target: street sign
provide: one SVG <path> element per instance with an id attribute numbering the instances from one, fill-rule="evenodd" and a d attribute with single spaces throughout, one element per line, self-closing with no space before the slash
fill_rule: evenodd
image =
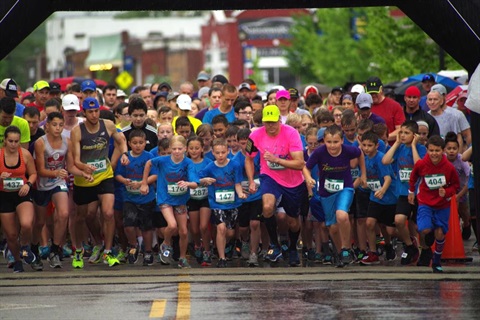
<path id="1" fill-rule="evenodd" d="M 124 71 L 120 73 L 115 79 L 116 82 L 122 90 L 124 90 L 128 88 L 133 82 L 134 79 L 133 78 L 128 71 Z"/>

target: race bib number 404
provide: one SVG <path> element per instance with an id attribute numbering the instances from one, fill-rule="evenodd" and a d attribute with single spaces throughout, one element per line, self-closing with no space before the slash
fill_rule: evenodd
<path id="1" fill-rule="evenodd" d="M 442 187 L 446 185 L 446 178 L 444 174 L 436 174 L 432 175 L 426 175 L 424 178 L 424 180 L 428 188 L 431 190 L 440 189 L 438 188 Z"/>

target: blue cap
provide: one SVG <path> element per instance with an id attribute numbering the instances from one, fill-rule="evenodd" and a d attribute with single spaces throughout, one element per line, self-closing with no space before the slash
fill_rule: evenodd
<path id="1" fill-rule="evenodd" d="M 422 79 L 422 82 L 429 81 L 435 82 L 435 79 L 433 75 L 431 74 L 425 74 Z"/>
<path id="2" fill-rule="evenodd" d="M 96 91 L 96 85 L 94 81 L 92 80 L 86 80 L 81 83 L 81 91 L 84 92 L 88 90 L 95 91 Z"/>
<path id="3" fill-rule="evenodd" d="M 319 129 L 317 133 L 317 141 L 319 142 L 323 140 L 324 138 L 324 134 L 326 129 L 327 128 L 323 127 Z"/>
<path id="4" fill-rule="evenodd" d="M 84 110 L 96 109 L 100 108 L 98 101 L 95 98 L 91 97 L 86 97 L 88 98 L 84 99 L 82 106 Z"/>

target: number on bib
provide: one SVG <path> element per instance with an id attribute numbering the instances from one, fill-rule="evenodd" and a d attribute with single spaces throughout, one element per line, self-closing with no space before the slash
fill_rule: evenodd
<path id="1" fill-rule="evenodd" d="M 17 191 L 21 189 L 21 188 L 24 184 L 24 182 L 22 178 L 6 178 L 4 179 L 3 180 L 3 184 L 4 190 L 9 191 Z"/>
<path id="2" fill-rule="evenodd" d="M 285 168 L 285 167 L 277 163 L 272 163 L 274 162 L 267 161 L 267 163 L 268 167 L 272 170 L 284 170 Z"/>
<path id="3" fill-rule="evenodd" d="M 425 182 L 427 186 L 430 190 L 433 190 L 438 189 L 443 186 L 446 185 L 446 178 L 444 174 L 436 174 L 432 175 L 426 175 L 424 179 Z"/>
<path id="4" fill-rule="evenodd" d="M 140 194 L 140 188 L 136 189 L 135 189 L 130 186 L 124 186 L 126 187 L 126 191 L 132 194 Z M 139 180 L 131 180 L 134 181 L 141 181 Z"/>
<path id="5" fill-rule="evenodd" d="M 410 176 L 412 171 L 412 169 L 410 168 L 399 169 L 399 177 L 401 182 L 408 182 L 410 180 Z"/>
<path id="6" fill-rule="evenodd" d="M 175 196 L 178 196 L 183 195 L 187 193 L 187 188 L 180 187 L 176 184 L 178 183 L 170 183 L 168 184 L 168 188 L 167 190 L 168 194 Z"/>
<path id="7" fill-rule="evenodd" d="M 332 193 L 338 192 L 343 190 L 344 186 L 344 182 L 343 180 L 327 179 L 326 178 L 324 185 L 325 190 Z"/>
<path id="8" fill-rule="evenodd" d="M 95 168 L 95 173 L 99 173 L 104 172 L 107 170 L 107 163 L 105 159 L 94 159 L 96 160 L 87 161 L 88 166 L 89 165 L 93 165 L 96 169 Z"/>
<path id="9" fill-rule="evenodd" d="M 371 189 L 373 191 L 377 191 L 381 189 L 381 184 L 379 180 L 372 179 L 368 179 L 370 180 L 367 180 L 367 184 L 370 190 Z"/>
<path id="10" fill-rule="evenodd" d="M 195 189 L 190 189 L 190 197 L 195 200 L 201 200 L 207 198 L 208 194 L 208 188 L 206 187 L 199 187 Z"/>
<path id="11" fill-rule="evenodd" d="M 353 180 L 357 179 L 360 176 L 360 172 L 359 168 L 354 168 L 356 169 L 351 169 L 351 175 Z"/>
<path id="12" fill-rule="evenodd" d="M 217 203 L 224 204 L 233 203 L 235 200 L 235 194 L 234 190 L 217 190 L 215 193 L 215 200 Z"/>

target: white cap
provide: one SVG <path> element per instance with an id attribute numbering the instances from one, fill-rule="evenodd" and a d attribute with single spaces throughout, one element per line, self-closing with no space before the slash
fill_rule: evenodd
<path id="1" fill-rule="evenodd" d="M 72 94 L 68 94 L 64 96 L 62 100 L 62 106 L 65 111 L 74 110 L 78 111 L 80 110 L 79 101 L 76 95 Z"/>
<path id="2" fill-rule="evenodd" d="M 357 84 L 353 86 L 350 91 L 353 93 L 365 93 L 365 91 L 364 87 L 360 84 Z"/>
<path id="3" fill-rule="evenodd" d="M 127 97 L 126 93 L 122 90 L 121 89 L 117 89 L 117 95 L 115 96 L 120 97 Z"/>
<path id="4" fill-rule="evenodd" d="M 365 108 L 371 108 L 371 106 L 373 103 L 373 101 L 371 95 L 367 93 L 360 93 L 357 97 L 355 102 L 360 109 Z"/>
<path id="5" fill-rule="evenodd" d="M 191 109 L 191 104 L 192 100 L 190 96 L 186 94 L 182 94 L 180 95 L 179 95 L 176 101 L 177 104 L 180 110 L 190 111 Z"/>

